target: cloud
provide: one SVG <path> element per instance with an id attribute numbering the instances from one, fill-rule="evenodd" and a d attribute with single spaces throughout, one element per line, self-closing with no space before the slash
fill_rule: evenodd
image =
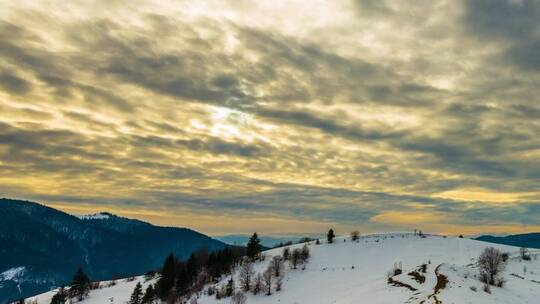
<path id="1" fill-rule="evenodd" d="M 150 1 L 134 9 L 121 0 L 113 5 L 98 3 L 90 7 L 79 3 L 59 3 L 55 14 L 36 3 L 11 3 L 0 19 L 0 161 L 2 193 L 77 208 L 106 207 L 113 210 L 160 211 L 153 219 L 170 225 L 182 213 L 208 224 L 208 216 L 236 215 L 246 221 L 250 215 L 265 221 L 282 220 L 295 232 L 301 228 L 294 217 L 314 228 L 330 225 L 347 229 L 359 224 L 363 230 L 410 229 L 416 220 L 437 231 L 454 231 L 462 226 L 485 225 L 487 230 L 537 225 L 540 134 L 538 99 L 540 90 L 535 51 L 539 40 L 538 7 L 534 1 L 423 1 L 411 4 L 383 1 L 321 2 L 306 14 L 303 3 L 290 2 L 286 10 L 264 4 L 219 4 L 175 2 L 171 11 Z M 497 197 L 476 195 L 471 189 L 478 189 Z M 469 194 L 460 197 L 440 195 L 465 192 Z M 229 222 L 222 230 L 236 231 Z M 164 209 L 173 212 L 166 219 Z"/>

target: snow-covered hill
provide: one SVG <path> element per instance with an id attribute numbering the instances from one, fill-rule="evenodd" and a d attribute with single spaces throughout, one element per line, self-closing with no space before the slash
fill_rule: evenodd
<path id="1" fill-rule="evenodd" d="M 347 238 L 337 238 L 333 244 L 309 244 L 311 257 L 304 270 L 300 269 L 293 270 L 287 267 L 282 290 L 269 296 L 262 293 L 255 295 L 247 293 L 247 304 L 268 304 L 272 303 L 299 304 L 408 303 L 426 304 L 433 303 L 523 303 L 539 303 L 540 295 L 540 251 L 531 251 L 532 261 L 522 261 L 519 257 L 519 248 L 454 237 L 430 236 L 423 238 L 409 234 L 394 233 L 364 236 L 356 243 Z M 502 288 L 492 287 L 489 294 L 482 289 L 484 284 L 479 281 L 476 260 L 482 250 L 490 245 L 510 254 L 503 276 L 506 282 Z M 124 303 L 129 297 L 137 280 L 145 281 L 141 276 L 132 282 L 120 282 L 115 286 L 93 291 L 84 304 L 103 303 L 110 303 L 110 298 L 114 296 L 114 303 Z M 255 264 L 255 271 L 262 272 L 270 261 L 272 256 L 281 254 L 282 249 L 278 248 L 266 252 L 266 260 Z M 230 299 L 217 300 L 214 296 L 203 295 L 198 299 L 198 303 L 207 304 L 230 303 Z M 403 273 L 392 278 L 393 282 L 389 285 L 387 273 L 395 264 L 402 265 Z M 38 303 L 49 303 L 52 292 L 37 297 Z M 427 265 L 425 273 L 419 270 L 423 264 Z M 225 278 L 217 285 L 224 285 L 228 278 Z M 292 248 L 302 246 L 295 244 Z"/>

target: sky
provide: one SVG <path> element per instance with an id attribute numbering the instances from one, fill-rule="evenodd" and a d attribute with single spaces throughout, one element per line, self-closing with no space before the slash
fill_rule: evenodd
<path id="1" fill-rule="evenodd" d="M 457 234 L 540 232 L 540 1 L 475 0 L 364 1 L 232 1 L 141 1 L 137 0 L 55 1 L 0 0 L 0 196 L 36 201 L 75 214 L 107 211 L 161 225 L 190 227 L 212 235 L 248 233 L 273 234 L 321 233 L 332 227 L 341 235 L 355 228 L 363 232 L 422 229 L 427 232 Z"/>

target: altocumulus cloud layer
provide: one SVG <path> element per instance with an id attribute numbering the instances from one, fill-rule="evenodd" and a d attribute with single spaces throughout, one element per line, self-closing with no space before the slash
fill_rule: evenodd
<path id="1" fill-rule="evenodd" d="M 302 1 L 157 1 L 1 1 L 0 19 L 0 189 L 2 196 L 35 199 L 77 214 L 102 209 L 152 220 L 161 224 L 191 226 L 213 234 L 259 230 L 269 233 L 321 231 L 331 225 L 344 229 L 380 230 L 421 228 L 432 231 L 453 233 L 508 232 L 540 229 L 540 4 L 536 1 L 310 1 L 309 5 Z"/>

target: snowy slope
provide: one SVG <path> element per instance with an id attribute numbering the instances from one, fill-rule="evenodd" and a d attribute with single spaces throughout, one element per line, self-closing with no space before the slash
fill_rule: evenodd
<path id="1" fill-rule="evenodd" d="M 519 248 L 451 237 L 431 236 L 424 238 L 407 234 L 381 234 L 361 237 L 358 243 L 346 238 L 338 238 L 334 244 L 310 244 L 311 257 L 305 269 L 292 270 L 287 268 L 282 292 L 273 292 L 272 296 L 247 294 L 248 304 L 258 304 L 283 303 L 290 304 L 334 304 L 373 303 L 424 303 L 539 303 L 540 295 L 540 251 L 530 251 L 534 255 L 532 261 L 521 261 L 518 256 Z M 503 275 L 507 284 L 502 288 L 491 287 L 491 295 L 482 290 L 483 285 L 477 278 L 478 271 L 475 266 L 476 259 L 484 248 L 490 246 L 512 254 Z M 94 291 L 85 303 L 109 303 L 108 298 L 114 293 L 116 303 L 128 298 L 136 282 L 130 282 L 110 288 Z M 395 263 L 402 263 L 403 273 L 393 278 L 399 284 L 389 285 L 387 281 L 387 273 Z M 421 264 L 428 264 L 424 282 L 420 283 L 413 279 L 408 273 L 417 269 Z M 271 256 L 281 254 L 282 248 L 266 251 L 267 259 L 254 265 L 257 272 L 261 272 L 269 262 Z M 202 295 L 198 302 L 204 304 L 230 303 L 230 299 L 217 300 L 213 297 Z M 444 287 L 436 291 L 437 282 L 444 276 L 449 282 Z M 48 303 L 44 295 L 37 303 Z M 218 285 L 224 284 L 228 278 L 224 278 Z M 524 265 L 528 269 L 524 273 Z"/>
<path id="2" fill-rule="evenodd" d="M 98 289 L 91 291 L 89 297 L 78 303 L 91 304 L 122 304 L 128 301 L 135 286 L 139 281 L 143 286 L 143 292 L 149 284 L 154 284 L 156 280 L 154 279 L 146 280 L 144 276 L 139 276 L 132 280 L 125 279 L 113 281 L 106 281 L 100 282 L 100 289 Z M 26 299 L 26 302 L 40 304 L 49 304 L 52 298 L 57 291 L 57 289 Z"/>

